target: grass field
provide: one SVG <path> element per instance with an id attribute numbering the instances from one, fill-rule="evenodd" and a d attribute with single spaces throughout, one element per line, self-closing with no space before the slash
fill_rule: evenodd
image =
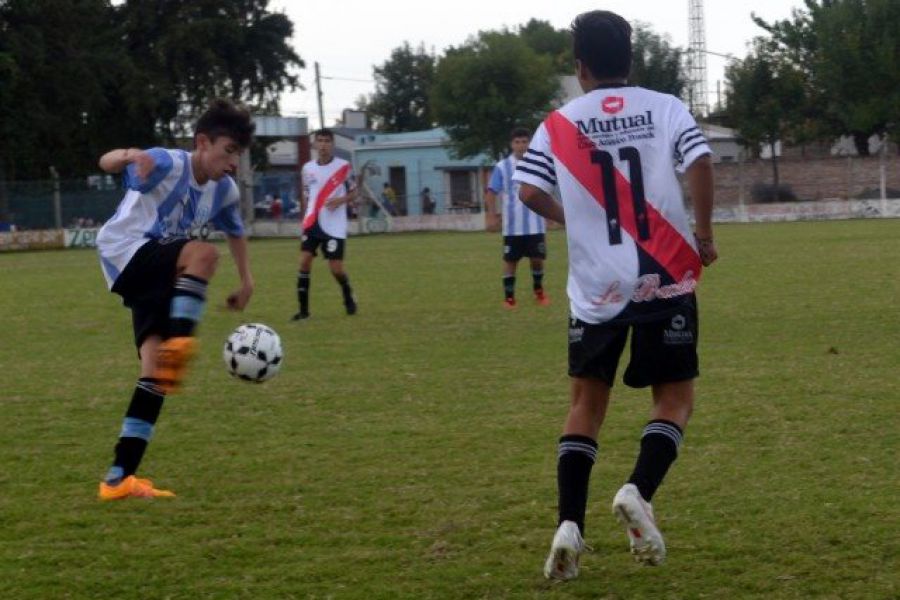
<path id="1" fill-rule="evenodd" d="M 555 446 L 567 405 L 564 237 L 552 232 L 546 282 L 555 304 L 542 310 L 526 301 L 512 314 L 500 308 L 500 239 L 490 234 L 421 234 L 350 239 L 347 264 L 360 304 L 359 316 L 344 317 L 338 289 L 319 260 L 313 272 L 311 321 L 288 323 L 293 312 L 297 243 L 261 240 L 250 245 L 258 289 L 246 314 L 237 316 L 211 307 L 201 330 L 202 347 L 184 394 L 168 399 L 141 472 L 179 493 L 175 500 L 101 504 L 94 499 L 137 374 L 128 313 L 106 289 L 93 251 L 0 254 L 0 440 L 0 598 L 622 598 L 897 598 L 900 594 L 900 515 L 898 465 L 900 333 L 900 220 L 720 226 L 720 262 L 705 273 L 701 289 L 701 370 L 697 408 L 679 458 L 654 502 L 671 554 L 664 568 L 641 568 L 628 555 L 626 538 L 609 512 L 610 499 L 631 468 L 649 405 L 645 393 L 616 386 L 591 484 L 586 538 L 595 551 L 582 557 L 582 577 L 565 585 L 545 583 L 540 571 L 555 525 Z M 229 379 L 221 361 L 221 343 L 240 321 L 264 321 L 282 334 L 287 361 L 278 378 L 258 387 Z M 212 304 L 221 305 L 237 279 L 227 258 L 210 292 Z M 522 264 L 519 292 L 531 282 Z"/>

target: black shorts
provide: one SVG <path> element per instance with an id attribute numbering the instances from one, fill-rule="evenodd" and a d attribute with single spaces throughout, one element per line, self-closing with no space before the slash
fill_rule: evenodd
<path id="1" fill-rule="evenodd" d="M 509 262 L 516 262 L 524 257 L 546 259 L 546 246 L 544 234 L 533 234 L 529 235 L 503 236 L 504 245 L 503 260 Z"/>
<path id="2" fill-rule="evenodd" d="M 344 256 L 345 243 L 344 239 L 332 237 L 323 231 L 317 223 L 302 233 L 301 243 L 301 250 L 309 252 L 316 256 L 317 254 L 317 249 L 321 246 L 325 258 L 329 260 L 343 260 Z"/>
<path id="3" fill-rule="evenodd" d="M 124 305 L 132 309 L 132 315 L 135 343 L 138 349 L 146 338 L 152 335 L 167 337 L 172 292 L 177 273 L 177 263 L 181 250 L 192 240 L 185 238 L 169 238 L 161 240 L 150 240 L 143 245 L 132 258 L 114 283 L 112 291 L 122 297 Z"/>
<path id="4" fill-rule="evenodd" d="M 675 311 L 657 319 L 632 323 L 611 323 L 591 324 L 575 319 L 570 319 L 569 330 L 569 375 L 573 377 L 600 379 L 612 387 L 619 360 L 624 348 L 628 333 L 631 328 L 631 357 L 623 378 L 624 383 L 629 386 L 639 388 L 657 384 L 689 380 L 699 376 L 697 351 L 698 333 L 698 317 L 696 299 L 692 297 L 691 301 L 684 304 Z"/>

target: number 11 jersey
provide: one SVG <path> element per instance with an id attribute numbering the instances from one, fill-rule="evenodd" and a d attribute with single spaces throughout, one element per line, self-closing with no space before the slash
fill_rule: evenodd
<path id="1" fill-rule="evenodd" d="M 557 185 L 565 214 L 569 260 L 568 291 L 572 316 L 588 323 L 631 322 L 656 318 L 674 310 L 693 297 L 702 267 L 685 208 L 677 173 L 682 173 L 698 158 L 712 152 L 695 121 L 679 98 L 638 87 L 615 86 L 598 88 L 574 100 L 550 114 L 538 128 L 523 159 L 518 164 L 513 179 L 551 193 Z"/>

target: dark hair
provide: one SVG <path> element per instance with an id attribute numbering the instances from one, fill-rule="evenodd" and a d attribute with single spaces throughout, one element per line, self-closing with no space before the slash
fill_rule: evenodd
<path id="1" fill-rule="evenodd" d="M 212 101 L 206 111 L 201 115 L 196 124 L 195 135 L 203 133 L 213 142 L 220 136 L 230 136 L 241 148 L 246 148 L 250 145 L 255 128 L 250 113 L 245 107 L 237 105 L 226 99 L 217 99 Z"/>
<path id="2" fill-rule="evenodd" d="M 531 138 L 531 132 L 527 129 L 523 127 L 514 127 L 510 133 L 510 140 L 524 137 Z"/>
<path id="3" fill-rule="evenodd" d="M 632 59 L 631 26 L 625 19 L 613 12 L 596 10 L 580 14 L 574 20 L 571 27 L 573 38 L 573 52 L 576 60 L 580 60 L 596 79 L 627 78 L 630 72 Z"/>
<path id="4" fill-rule="evenodd" d="M 327 128 L 320 128 L 313 133 L 313 139 L 320 137 L 327 138 L 332 140 L 334 139 L 334 135 L 333 131 Z"/>

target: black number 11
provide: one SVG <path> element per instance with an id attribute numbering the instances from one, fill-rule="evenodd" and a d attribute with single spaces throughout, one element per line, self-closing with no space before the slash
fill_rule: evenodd
<path id="1" fill-rule="evenodd" d="M 613 156 L 608 152 L 594 149 L 591 153 L 591 163 L 600 164 L 602 187 L 605 203 L 609 241 L 610 245 L 616 245 L 622 242 L 615 169 Z M 634 147 L 624 147 L 619 149 L 619 159 L 629 163 L 630 184 L 637 230 L 639 239 L 646 240 L 650 239 L 650 234 L 641 163 L 639 151 Z"/>

